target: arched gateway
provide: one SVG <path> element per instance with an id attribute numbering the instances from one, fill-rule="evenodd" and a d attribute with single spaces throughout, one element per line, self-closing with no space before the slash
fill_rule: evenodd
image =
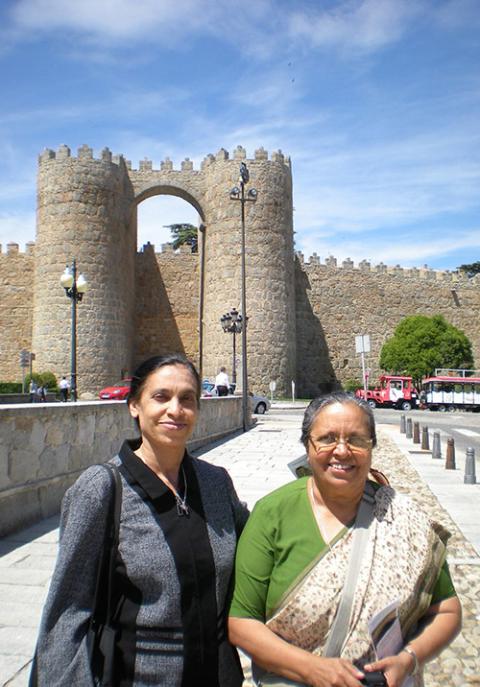
<path id="1" fill-rule="evenodd" d="M 205 376 L 214 375 L 220 364 L 231 365 L 232 337 L 223 333 L 218 320 L 231 307 L 241 305 L 241 232 L 239 203 L 231 202 L 228 191 L 237 184 L 240 163 L 247 158 L 244 148 L 238 146 L 231 159 L 225 149 L 206 157 L 197 171 L 187 158 L 176 171 L 168 158 L 155 170 L 150 160 L 141 161 L 138 170 L 132 170 L 130 163 L 104 148 L 99 159 L 94 158 L 92 149 L 83 145 L 74 158 L 66 145 L 55 152 L 47 149 L 39 156 L 37 226 L 32 349 L 36 352 L 38 369 L 50 369 L 59 375 L 68 372 L 70 350 L 69 303 L 59 285 L 59 276 L 73 257 L 90 282 L 90 290 L 78 309 L 78 369 L 80 390 L 97 390 L 130 369 L 146 354 L 174 347 L 198 358 L 200 320 L 203 345 L 202 368 Z M 249 376 L 257 389 L 268 388 L 268 381 L 276 379 L 278 392 L 286 392 L 295 376 L 295 299 L 292 209 L 292 185 L 290 163 L 280 151 L 268 158 L 267 152 L 260 148 L 248 162 L 251 183 L 258 191 L 257 202 L 246 205 L 246 264 Z M 200 305 L 196 313 L 188 312 L 180 330 L 172 333 L 173 321 L 164 315 L 168 307 L 162 289 L 161 265 L 148 249 L 137 256 L 137 205 L 143 200 L 159 193 L 181 197 L 197 209 L 203 223 L 201 257 L 190 270 L 189 279 L 194 283 Z M 149 318 L 158 346 L 152 351 L 152 336 L 147 344 L 141 330 L 148 319 L 143 312 L 154 299 L 163 301 L 163 310 L 152 308 Z M 147 278 L 149 265 L 156 268 L 156 279 Z M 199 282 L 203 272 L 203 290 Z"/>

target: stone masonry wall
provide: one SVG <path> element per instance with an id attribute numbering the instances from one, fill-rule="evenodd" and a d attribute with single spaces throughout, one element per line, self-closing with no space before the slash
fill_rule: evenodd
<path id="1" fill-rule="evenodd" d="M 198 366 L 199 300 L 199 254 L 192 254 L 189 246 L 182 247 L 180 253 L 175 253 L 170 243 L 164 245 L 161 253 L 155 253 L 154 245 L 146 244 L 136 257 L 136 311 L 134 347 L 135 355 L 135 365 L 152 355 L 176 352 L 182 352 Z"/>
<path id="2" fill-rule="evenodd" d="M 230 189 L 238 185 L 239 167 L 242 162 L 246 162 L 250 175 L 250 180 L 245 189 L 256 188 L 257 201 L 245 203 L 246 309 L 248 320 L 247 334 L 249 387 L 258 392 L 267 392 L 270 379 L 277 381 L 277 394 L 287 394 L 295 369 L 295 315 L 292 204 L 292 184 L 290 160 L 279 151 L 269 154 L 262 148 L 256 149 L 253 159 L 248 159 L 244 148 L 237 146 L 232 157 L 223 149 L 204 163 L 207 185 L 206 200 L 208 204 L 208 212 L 205 217 L 205 283 L 204 332 L 205 341 L 204 376 L 214 376 L 223 364 L 231 374 L 232 336 L 224 333 L 219 324 L 221 316 L 235 306 L 241 313 L 241 203 L 230 200 Z M 242 360 L 241 337 L 237 337 L 237 359 Z M 242 372 L 240 364 L 237 370 L 237 383 L 241 388 Z"/>
<path id="3" fill-rule="evenodd" d="M 34 260 L 33 244 L 27 244 L 25 253 L 19 251 L 19 246 L 15 243 L 8 243 L 6 253 L 0 252 L 0 381 L 22 381 L 22 369 L 20 365 L 20 353 L 22 349 L 31 350 L 32 313 L 33 309 L 32 293 Z"/>
<path id="4" fill-rule="evenodd" d="M 119 378 L 123 370 L 130 370 L 133 353 L 134 281 L 134 262 L 136 250 L 136 235 L 132 217 L 133 192 L 124 158 L 113 158 L 108 148 L 102 151 L 99 158 L 94 158 L 92 149 L 81 145 L 75 158 L 67 146 L 60 146 L 57 152 L 46 150 L 39 156 L 37 206 L 37 235 L 35 249 L 34 303 L 32 341 L 39 369 L 50 369 L 58 376 L 69 373 L 70 365 L 70 331 L 71 303 L 58 283 L 66 264 L 76 260 L 78 272 L 83 273 L 89 284 L 89 291 L 77 309 L 78 391 L 96 391 Z"/>
<path id="5" fill-rule="evenodd" d="M 417 314 L 427 315 L 442 314 L 446 320 L 463 331 L 471 341 L 476 365 L 480 365 L 480 330 L 478 326 L 478 313 L 480 309 L 480 277 L 469 279 L 457 273 L 440 272 L 429 269 L 403 269 L 398 266 L 392 268 L 382 264 L 373 267 L 365 260 L 357 267 L 348 259 L 338 268 L 335 258 L 328 258 L 323 265 L 315 254 L 305 263 L 302 254 L 298 254 L 296 267 L 297 357 L 297 377 L 300 395 L 314 395 L 337 387 L 349 379 L 361 379 L 361 358 L 355 351 L 355 335 L 370 334 L 371 353 L 366 355 L 366 367 L 371 369 L 370 380 L 375 383 L 380 373 L 378 363 L 382 346 L 393 333 L 400 320 L 407 316 Z"/>
<path id="6" fill-rule="evenodd" d="M 457 274 L 362 263 L 355 267 L 350 259 L 338 267 L 335 258 L 328 258 L 323 265 L 315 253 L 308 262 L 293 253 L 292 181 L 290 160 L 279 151 L 269 154 L 260 147 L 249 160 L 243 147 L 206 156 L 197 171 L 187 157 L 176 170 L 168 157 L 154 170 L 152 161 L 144 159 L 135 170 L 129 161 L 104 149 L 96 159 L 91 148 L 81 145 L 75 158 L 66 145 L 55 151 L 46 149 L 39 157 L 37 222 L 37 241 L 20 254 L 16 244 L 9 244 L 6 255 L 0 252 L 0 380 L 20 380 L 19 351 L 26 347 L 37 355 L 34 370 L 50 369 L 59 377 L 70 370 L 70 303 L 58 282 L 66 263 L 74 259 L 91 286 L 77 311 L 79 391 L 96 392 L 151 354 L 180 350 L 199 364 L 200 316 L 203 347 L 203 376 L 212 378 L 223 363 L 231 374 L 232 336 L 221 331 L 220 317 L 234 306 L 241 310 L 241 204 L 230 199 L 230 191 L 237 183 L 241 163 L 246 161 L 251 177 L 245 189 L 257 188 L 257 202 L 245 203 L 249 384 L 254 391 L 267 392 L 270 380 L 277 381 L 277 394 L 290 393 L 290 380 L 297 382 L 297 394 L 308 396 L 336 387 L 350 378 L 360 378 L 360 358 L 355 352 L 355 334 L 370 334 L 372 349 L 366 360 L 373 381 L 377 378 L 380 349 L 402 318 L 412 314 L 442 314 L 472 340 L 476 362 L 480 366 L 480 334 L 477 324 L 480 301 L 480 277 L 470 280 Z M 136 253 L 137 205 L 147 198 L 163 194 L 181 197 L 197 210 L 203 224 L 198 257 L 186 249 L 176 253 L 166 246 L 160 254 L 150 245 Z M 201 270 L 203 263 L 203 311 L 200 315 Z M 241 359 L 241 337 L 237 337 L 237 359 Z M 237 366 L 237 379 L 241 382 L 241 365 Z"/>
<path id="7" fill-rule="evenodd" d="M 92 464 L 104 462 L 116 454 L 124 439 L 137 436 L 137 431 L 124 402 L 97 402 L 74 404 L 31 404 L 0 407 L 0 537 L 57 512 L 65 491 L 75 480 L 82 471 Z M 188 445 L 193 449 L 220 438 L 242 427 L 242 409 L 240 397 L 201 399 L 198 421 Z"/>

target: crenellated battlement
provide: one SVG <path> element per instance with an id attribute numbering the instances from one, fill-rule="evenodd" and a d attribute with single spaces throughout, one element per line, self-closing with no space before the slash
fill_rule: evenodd
<path id="1" fill-rule="evenodd" d="M 480 285 L 480 274 L 470 278 L 464 272 L 444 270 L 446 271 L 435 270 L 425 265 L 420 268 L 415 267 L 405 268 L 399 265 L 391 266 L 384 264 L 383 262 L 373 265 L 367 260 L 360 261 L 356 267 L 354 263 L 350 258 L 345 259 L 339 264 L 337 260 L 334 256 L 328 256 L 323 264 L 315 251 L 306 261 L 303 253 L 299 251 L 296 254 L 300 266 L 306 271 L 311 272 L 317 270 L 320 272 L 330 270 L 336 270 L 340 273 L 344 274 L 350 271 L 361 273 L 386 274 L 411 281 L 413 279 L 421 279 L 431 281 L 441 281 L 445 282 L 476 286 Z"/>
<path id="2" fill-rule="evenodd" d="M 177 250 L 174 250 L 173 243 L 165 243 L 160 245 L 160 251 L 157 251 L 154 244 L 147 242 L 137 251 L 137 255 L 141 254 L 150 255 L 168 255 L 177 256 L 183 260 L 185 255 L 191 255 L 195 258 L 198 258 L 198 253 L 192 253 L 190 245 L 185 244 L 181 245 Z"/>
<path id="3" fill-rule="evenodd" d="M 31 241 L 25 244 L 25 250 L 21 252 L 19 244 L 15 242 L 11 242 L 7 243 L 5 252 L 2 245 L 0 243 L 0 256 L 29 257 L 34 256 L 35 242 Z"/>
<path id="4" fill-rule="evenodd" d="M 76 157 L 71 155 L 71 150 L 67 145 L 63 144 L 58 147 L 57 151 L 47 148 L 38 157 L 39 166 L 54 160 L 60 162 L 70 159 L 86 162 L 91 161 L 111 163 L 117 165 L 124 164 L 130 171 L 149 172 L 177 171 L 188 172 L 195 171 L 194 162 L 188 157 L 181 161 L 179 168 L 175 167 L 171 159 L 167 155 L 156 168 L 153 161 L 146 157 L 138 162 L 138 167 L 133 167 L 131 161 L 125 159 L 123 155 L 113 154 L 108 147 L 103 148 L 95 158 L 93 149 L 85 144 L 78 148 Z M 246 150 L 239 144 L 231 154 L 222 147 L 216 154 L 207 154 L 200 163 L 200 171 L 217 162 L 234 161 L 244 161 L 248 162 L 259 161 L 267 161 L 283 164 L 290 168 L 291 164 L 290 157 L 284 155 L 281 150 L 271 152 L 271 156 L 262 146 L 255 150 L 252 158 L 247 158 Z"/>

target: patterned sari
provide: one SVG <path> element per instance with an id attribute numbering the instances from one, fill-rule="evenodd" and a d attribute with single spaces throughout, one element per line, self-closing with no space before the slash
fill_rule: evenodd
<path id="1" fill-rule="evenodd" d="M 415 503 L 386 486 L 381 486 L 375 494 L 374 516 L 370 538 L 360 566 L 349 625 L 341 656 L 354 662 L 367 662 L 376 659 L 367 628 L 369 619 L 395 600 L 399 601 L 399 618 L 405 645 L 414 635 L 419 622 L 430 606 L 433 590 L 441 567 L 445 559 L 446 544 L 449 534 L 442 527 L 431 522 Z M 284 596 L 267 622 L 268 627 L 286 641 L 321 656 L 340 600 L 351 548 L 353 530 L 349 529 L 318 556 Z M 415 687 L 423 687 L 423 679 L 420 673 L 413 679 Z"/>

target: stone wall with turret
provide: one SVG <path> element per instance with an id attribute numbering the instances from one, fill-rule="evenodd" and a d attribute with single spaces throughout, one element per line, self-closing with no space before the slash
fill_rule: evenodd
<path id="1" fill-rule="evenodd" d="M 335 257 L 329 257 L 322 263 L 315 253 L 307 262 L 300 252 L 296 259 L 297 375 L 300 394 L 310 396 L 336 388 L 349 379 L 361 379 L 361 360 L 355 349 L 355 335 L 370 334 L 371 351 L 366 357 L 366 367 L 371 370 L 370 379 L 376 381 L 380 372 L 378 363 L 382 346 L 393 333 L 400 320 L 409 315 L 420 314 L 430 316 L 440 313 L 452 324 L 465 332 L 472 343 L 474 358 L 478 367 L 480 360 L 480 332 L 477 314 L 480 310 L 480 275 L 472 279 L 458 273 L 435 271 L 427 267 L 404 269 L 399 266 L 391 267 L 381 264 L 373 266 L 366 260 L 356 266 L 349 258 L 339 266 Z"/>
<path id="2" fill-rule="evenodd" d="M 58 282 L 66 264 L 75 259 L 91 286 L 78 308 L 78 351 L 79 391 L 95 391 L 129 372 L 141 360 L 153 354 L 180 351 L 202 366 L 203 376 L 212 378 L 223 364 L 231 374 L 232 337 L 223 333 L 219 318 L 234 306 L 241 312 L 241 203 L 230 198 L 231 189 L 238 184 L 240 164 L 246 162 L 251 176 L 246 189 L 256 188 L 256 201 L 245 203 L 246 293 L 247 297 L 249 384 L 257 392 L 268 392 L 269 381 L 277 381 L 277 395 L 289 393 L 292 379 L 297 383 L 297 395 L 312 396 L 360 376 L 360 360 L 355 351 L 355 334 L 370 334 L 372 349 L 366 360 L 373 380 L 378 376 L 379 350 L 403 317 L 413 314 L 442 314 L 470 338 L 478 366 L 480 359 L 480 333 L 476 322 L 480 306 L 480 277 L 470 280 L 460 274 L 421 269 L 407 269 L 347 260 L 339 266 L 332 256 L 322 263 L 316 253 L 308 260 L 293 250 L 292 181 L 290 160 L 279 151 L 269 154 L 261 147 L 250 158 L 240 145 L 230 154 L 224 149 L 205 157 L 198 170 L 187 157 L 177 170 L 167 157 L 156 169 L 152 161 L 144 158 L 135 170 L 122 156 L 114 156 L 105 148 L 96 158 L 91 148 L 82 145 L 74 157 L 67 146 L 45 151 L 39 157 L 38 182 L 37 241 L 20 254 L 17 244 L 9 244 L 6 254 L 0 253 L 0 380 L 20 380 L 19 351 L 24 347 L 36 353 L 35 370 L 51 370 L 59 377 L 70 370 L 70 303 Z M 149 196 L 176 195 L 195 207 L 202 221 L 198 255 L 185 248 L 176 253 L 168 243 L 158 252 L 150 243 L 137 253 L 137 206 Z M 241 360 L 241 337 L 237 338 L 237 357 Z"/>

